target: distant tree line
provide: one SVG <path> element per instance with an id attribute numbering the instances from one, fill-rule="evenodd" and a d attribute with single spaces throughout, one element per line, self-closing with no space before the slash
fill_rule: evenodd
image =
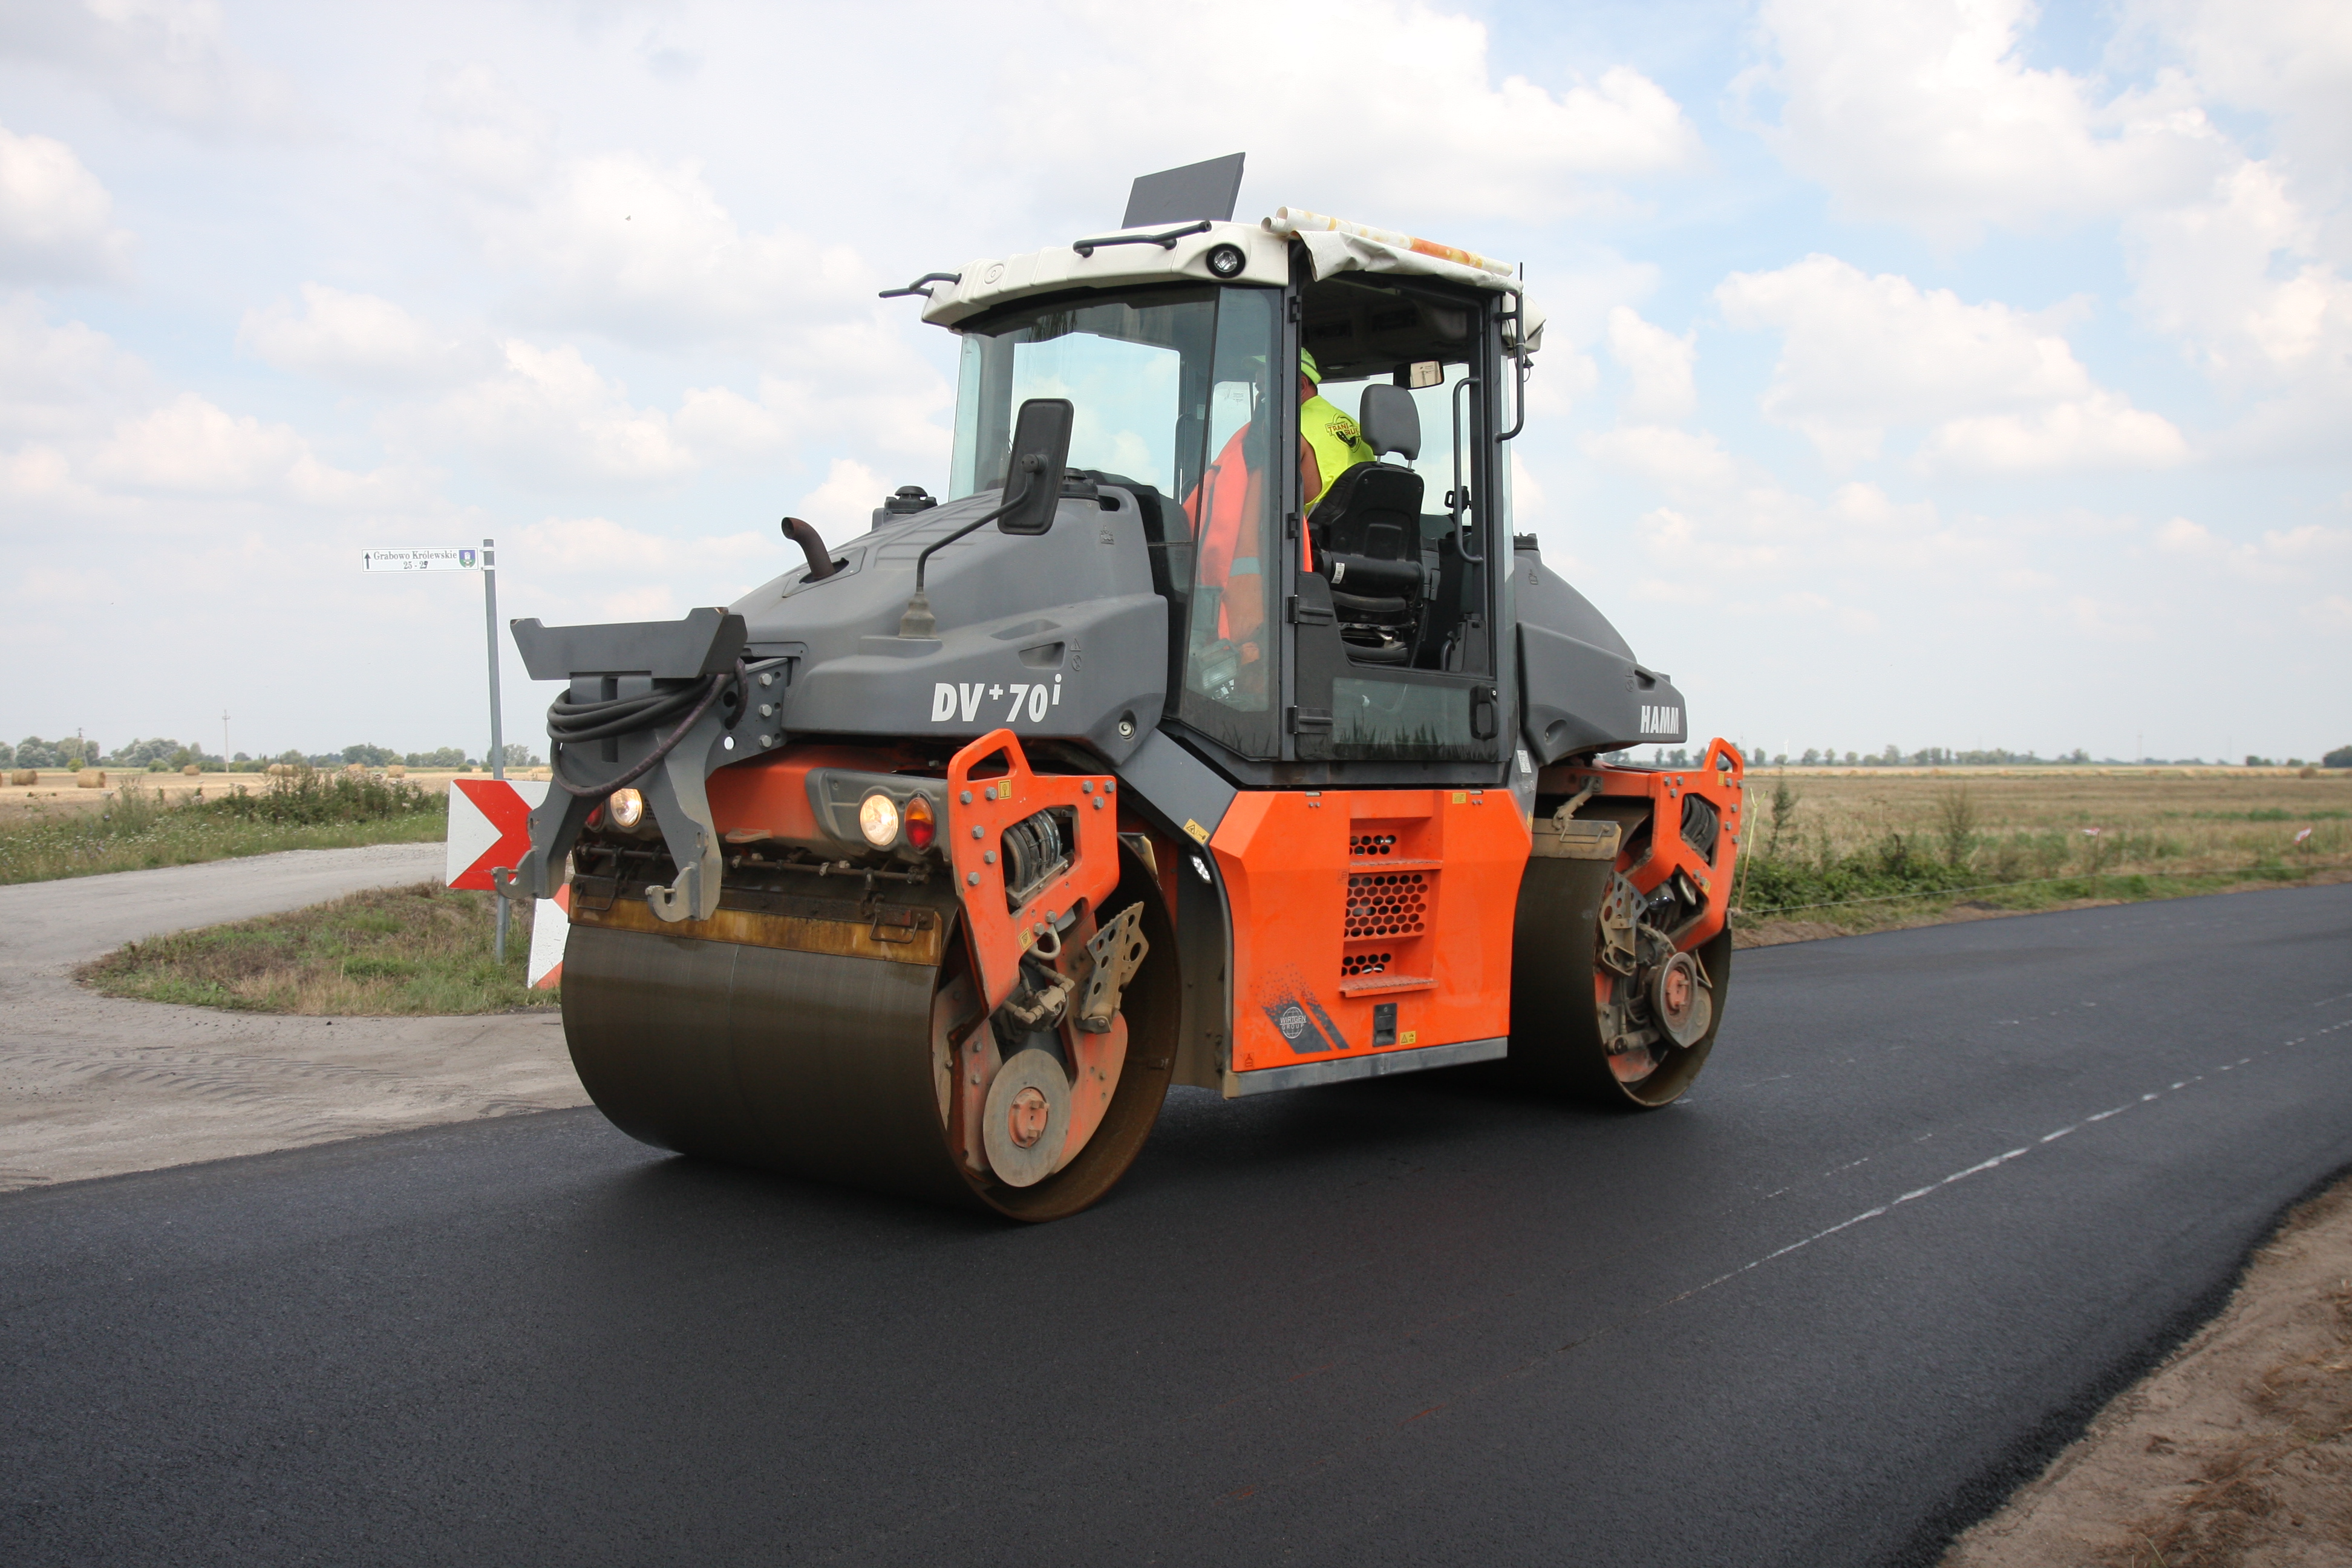
<path id="1" fill-rule="evenodd" d="M 2001 766 L 2136 765 L 2201 766 L 2230 765 L 2225 759 L 2143 757 L 2135 762 L 2113 757 L 2095 758 L 2084 748 L 2046 759 L 2031 751 L 2021 753 L 1998 749 L 1959 750 L 1934 747 L 1906 752 L 1891 743 L 1874 754 L 1812 747 L 1795 756 L 1742 745 L 1740 750 L 1751 766 L 1784 765 L 1864 767 L 1885 766 L 1934 767 Z M 1705 753 L 1679 747 L 1659 750 L 1654 766 L 1696 767 Z M 2321 764 L 2332 768 L 2352 768 L 2352 744 L 2326 752 Z M 2282 762 L 2249 753 L 2242 764 L 2249 767 L 2305 766 L 2305 758 L 2290 757 Z M 1611 752 L 1604 760 L 1616 764 L 1638 760 L 1635 752 Z"/>
<path id="2" fill-rule="evenodd" d="M 0 767 L 65 769 L 98 766 L 132 771 L 175 772 L 192 764 L 208 771 L 258 772 L 276 763 L 327 770 L 354 764 L 373 768 L 397 763 L 418 769 L 456 769 L 481 764 L 457 746 L 405 753 L 366 742 L 320 754 L 289 750 L 272 757 L 256 757 L 241 751 L 229 759 L 168 738 L 138 739 L 108 752 L 97 740 L 76 736 L 49 742 L 35 735 L 11 745 L 0 741 Z M 546 765 L 525 743 L 509 742 L 503 748 L 507 767 L 518 768 Z"/>

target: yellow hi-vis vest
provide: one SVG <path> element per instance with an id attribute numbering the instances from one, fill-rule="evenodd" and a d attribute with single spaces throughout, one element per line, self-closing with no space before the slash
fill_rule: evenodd
<path id="1" fill-rule="evenodd" d="M 1310 510 L 1342 473 L 1355 465 L 1375 461 L 1377 455 L 1361 438 L 1358 423 L 1319 395 L 1301 403 L 1298 426 L 1315 458 L 1318 472 L 1319 487 L 1306 501 Z"/>

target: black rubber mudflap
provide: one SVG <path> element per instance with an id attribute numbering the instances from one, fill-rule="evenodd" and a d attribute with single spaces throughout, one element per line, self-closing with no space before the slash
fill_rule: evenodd
<path id="1" fill-rule="evenodd" d="M 941 1132 L 931 1063 L 930 1007 L 939 971 L 929 966 L 577 926 L 569 933 L 562 993 L 565 1031 L 572 1059 L 590 1097 L 615 1125 L 642 1142 L 686 1153 L 940 1201 L 971 1203 L 975 1197 L 951 1161 Z"/>

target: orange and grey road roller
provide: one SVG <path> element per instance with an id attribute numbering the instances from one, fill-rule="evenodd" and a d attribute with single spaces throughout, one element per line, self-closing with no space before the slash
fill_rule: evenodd
<path id="1" fill-rule="evenodd" d="M 572 889 L 562 1015 L 583 1084 L 621 1130 L 672 1151 L 1049 1220 L 1099 1199 L 1136 1159 L 1173 1083 L 1242 1096 L 1489 1060 L 1533 1092 L 1582 1091 L 1630 1109 L 1674 1101 L 1707 1059 L 1727 1005 L 1744 760 L 1719 738 L 1686 767 L 1612 765 L 1632 746 L 1687 741 L 1683 698 L 1511 524 L 1511 450 L 1544 321 L 1513 268 L 1454 247 L 1287 207 L 1255 224 L 1231 220 L 1237 160 L 1145 178 L 1120 229 L 922 278 L 900 291 L 961 340 L 960 387 L 946 493 L 907 485 L 876 509 L 869 532 L 829 545 L 800 519 L 782 523 L 802 561 L 733 602 L 663 623 L 511 628 L 533 678 L 569 682 L 548 713 L 554 785 L 531 817 L 530 855 L 495 878 L 517 900 Z"/>

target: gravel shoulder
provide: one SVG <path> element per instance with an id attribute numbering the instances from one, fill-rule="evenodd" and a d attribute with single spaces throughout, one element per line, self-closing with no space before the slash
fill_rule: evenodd
<path id="1" fill-rule="evenodd" d="M 445 848 L 429 844 L 309 851 L 0 888 L 0 1190 L 79 1180 L 463 1120 L 586 1104 L 563 1045 L 560 1020 L 539 1014 L 412 1018 L 274 1017 L 100 997 L 72 982 L 72 968 L 131 941 L 315 904 L 362 889 L 414 883 L 438 873 Z"/>

